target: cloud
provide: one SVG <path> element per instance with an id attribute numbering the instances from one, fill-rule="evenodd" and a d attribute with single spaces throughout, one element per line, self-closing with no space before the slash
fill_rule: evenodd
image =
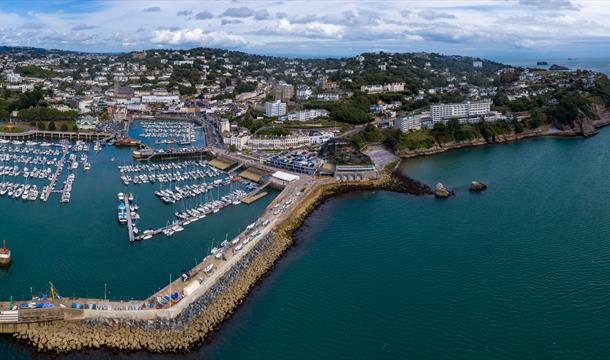
<path id="1" fill-rule="evenodd" d="M 271 35 L 303 37 L 328 38 L 340 39 L 344 34 L 344 27 L 339 25 L 323 23 L 316 21 L 303 24 L 299 23 L 292 23 L 287 19 L 281 19 L 274 24 L 274 25 L 256 32 L 255 33 L 262 35 Z"/>
<path id="2" fill-rule="evenodd" d="M 400 15 L 403 17 L 408 17 L 412 12 L 409 10 L 402 10 L 401 12 L 400 10 Z"/>
<path id="3" fill-rule="evenodd" d="M 265 9 L 261 10 L 259 10 L 254 13 L 254 18 L 257 20 L 266 20 L 271 19 L 271 14 Z"/>
<path id="4" fill-rule="evenodd" d="M 88 30 L 96 28 L 96 26 L 93 26 L 85 24 L 79 24 L 73 27 L 72 26 L 72 31 L 79 31 Z"/>
<path id="5" fill-rule="evenodd" d="M 254 10 L 251 9 L 247 7 L 240 7 L 238 8 L 230 8 L 226 9 L 224 13 L 222 13 L 221 17 L 232 17 L 243 18 L 250 17 L 254 15 Z"/>
<path id="6" fill-rule="evenodd" d="M 204 20 L 213 18 L 214 16 L 213 14 L 207 11 L 201 11 L 195 15 L 195 18 L 198 20 Z"/>
<path id="7" fill-rule="evenodd" d="M 540 10 L 549 11 L 567 10 L 574 11 L 578 11 L 580 10 L 579 6 L 574 5 L 570 0 L 519 0 L 519 4 L 526 6 L 534 7 Z"/>
<path id="8" fill-rule="evenodd" d="M 455 19 L 456 17 L 455 15 L 444 12 L 441 12 L 433 10 L 423 10 L 418 12 L 418 15 L 423 18 L 430 21 L 430 20 L 443 19 Z"/>
<path id="9" fill-rule="evenodd" d="M 157 6 L 153 7 L 150 7 L 143 10 L 145 12 L 160 12 L 161 10 L 161 8 Z"/>
<path id="10" fill-rule="evenodd" d="M 222 19 L 221 24 L 222 25 L 240 24 L 243 23 L 241 20 L 235 19 Z"/>
<path id="11" fill-rule="evenodd" d="M 180 46 L 180 45 L 203 46 L 221 46 L 227 48 L 232 48 L 246 45 L 247 43 L 243 37 L 223 32 L 204 32 L 204 30 L 200 28 L 196 28 L 192 29 L 188 29 L 172 31 L 173 30 L 155 30 L 151 35 L 150 42 L 154 44 L 169 45 Z"/>
<path id="12" fill-rule="evenodd" d="M 177 16 L 188 16 L 192 15 L 193 11 L 191 10 L 181 10 L 176 13 Z"/>

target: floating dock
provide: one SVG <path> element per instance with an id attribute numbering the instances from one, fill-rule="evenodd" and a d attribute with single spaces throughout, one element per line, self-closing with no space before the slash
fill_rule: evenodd
<path id="1" fill-rule="evenodd" d="M 269 194 L 266 192 L 258 192 L 260 193 L 250 196 L 245 196 L 241 201 L 246 204 L 250 204 L 262 198 Z"/>
<path id="2" fill-rule="evenodd" d="M 64 146 L 64 152 L 61 159 L 58 164 L 56 170 L 52 176 L 49 184 L 47 188 L 46 187 L 46 192 L 42 194 L 42 199 L 44 202 L 48 201 L 50 194 L 54 191 L 59 174 L 62 172 L 64 166 L 65 160 L 66 155 L 68 151 L 68 146 Z"/>
<path id="3" fill-rule="evenodd" d="M 134 225 L 132 219 L 132 217 L 128 196 L 126 193 L 123 200 L 125 205 L 125 209 L 127 217 L 127 224 L 129 239 L 130 243 L 135 241 L 135 236 L 133 231 L 133 227 Z"/>

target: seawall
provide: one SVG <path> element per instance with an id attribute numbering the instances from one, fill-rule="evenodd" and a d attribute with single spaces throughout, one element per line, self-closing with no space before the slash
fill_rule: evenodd
<path id="1" fill-rule="evenodd" d="M 432 194 L 431 188 L 394 171 L 386 171 L 377 179 L 359 181 L 339 182 L 328 178 L 317 181 L 299 199 L 297 206 L 293 206 L 290 211 L 265 238 L 261 239 L 245 256 L 201 296 L 175 317 L 170 319 L 135 320 L 131 319 L 101 319 L 78 321 L 65 321 L 29 324 L 27 328 L 16 329 L 13 335 L 16 339 L 29 344 L 39 351 L 61 353 L 101 348 L 124 351 L 146 351 L 158 353 L 175 352 L 184 352 L 205 341 L 233 312 L 245 298 L 253 287 L 271 270 L 276 262 L 290 247 L 294 241 L 294 233 L 303 223 L 309 214 L 328 198 L 352 191 L 375 190 L 384 190 L 401 192 L 419 195 Z"/>

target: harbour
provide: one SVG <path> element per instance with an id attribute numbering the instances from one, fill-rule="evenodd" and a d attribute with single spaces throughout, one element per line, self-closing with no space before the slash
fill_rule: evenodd
<path id="1" fill-rule="evenodd" d="M 221 211 L 225 214 L 212 222 L 200 221 L 189 225 L 189 230 L 173 234 L 171 244 L 165 241 L 151 242 L 151 250 L 141 250 L 129 243 L 125 227 L 119 225 L 116 220 L 117 192 L 133 193 L 144 217 L 136 224 L 140 230 L 152 228 L 164 227 L 167 222 L 175 219 L 175 213 L 183 208 L 164 204 L 153 193 L 160 189 L 159 183 L 150 183 L 126 186 L 121 182 L 117 166 L 131 161 L 131 150 L 106 146 L 102 151 L 89 153 L 90 171 L 84 172 L 81 163 L 71 190 L 70 203 L 60 206 L 61 193 L 50 192 L 49 200 L 43 205 L 36 205 L 35 211 L 43 222 L 40 226 L 33 227 L 27 225 L 33 205 L 0 198 L 0 207 L 6 207 L 5 212 L 12 214 L 9 227 L 8 219 L 2 220 L 6 229 L 3 236 L 10 241 L 13 257 L 18 257 L 8 272 L 0 271 L 0 276 L 7 285 L 0 288 L 0 297 L 7 300 L 12 296 L 15 300 L 30 298 L 29 290 L 31 286 L 34 292 L 46 291 L 48 279 L 54 281 L 64 292 L 103 298 L 104 284 L 109 284 L 108 289 L 113 299 L 145 298 L 162 284 L 170 273 L 179 274 L 181 269 L 192 267 L 195 260 L 200 261 L 210 249 L 212 243 L 244 229 L 268 203 L 231 206 Z M 84 247 L 90 250 L 96 248 L 106 254 L 117 252 L 118 255 L 100 258 L 86 253 L 69 259 L 53 250 L 66 239 L 80 238 Z M 137 272 L 137 268 L 144 268 L 157 255 L 159 264 L 149 270 L 152 278 L 135 287 L 120 280 Z M 81 227 L 68 229 L 57 226 L 66 216 L 80 223 L 90 224 L 88 228 L 104 228 L 104 235 L 97 237 L 90 232 L 80 231 Z M 51 261 L 64 264 L 70 268 L 91 268 L 85 274 L 78 270 L 67 273 L 47 269 L 43 271 L 39 266 Z M 27 260 L 25 247 L 34 246 L 48 253 L 49 257 Z M 186 240 L 203 231 L 206 235 L 205 242 L 197 243 Z M 213 190 L 216 199 L 231 191 L 231 186 Z M 56 177 L 57 184 L 65 180 L 69 173 L 65 171 Z M 26 236 L 28 243 L 11 240 Z M 45 275 L 38 277 L 29 272 L 42 271 Z M 71 254 L 75 249 L 62 249 L 63 254 Z M 136 124 L 131 135 L 137 138 L 138 129 Z M 101 183 L 95 180 L 99 177 L 110 179 Z M 202 142 L 203 134 L 197 133 L 197 140 Z M 166 257 L 167 252 L 182 254 Z M 92 268 L 86 264 L 99 264 Z M 118 265 L 120 275 L 115 276 Z M 98 284 L 92 288 L 92 280 Z M 54 234 L 47 234 L 51 228 Z M 177 256 L 184 259 L 176 261 Z M 176 247 L 176 242 L 182 245 Z"/>

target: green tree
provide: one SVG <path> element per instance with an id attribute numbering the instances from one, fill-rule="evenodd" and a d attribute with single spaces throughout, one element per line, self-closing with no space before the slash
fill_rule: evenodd
<path id="1" fill-rule="evenodd" d="M 54 121 L 50 121 L 48 125 L 48 130 L 51 131 L 56 131 L 56 125 Z"/>
<path id="2" fill-rule="evenodd" d="M 68 126 L 65 122 L 61 124 L 60 127 L 60 131 L 64 132 L 68 131 Z"/>

